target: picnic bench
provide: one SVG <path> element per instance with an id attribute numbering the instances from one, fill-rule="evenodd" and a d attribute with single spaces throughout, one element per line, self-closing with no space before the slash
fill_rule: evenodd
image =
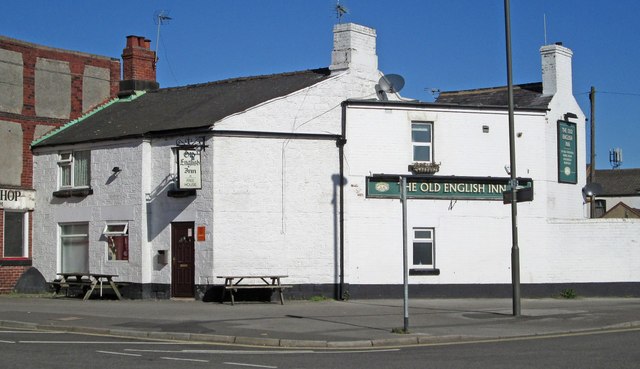
<path id="1" fill-rule="evenodd" d="M 96 288 L 99 287 L 101 297 L 103 287 L 112 289 L 120 301 L 122 298 L 117 285 L 113 280 L 113 278 L 119 276 L 114 274 L 92 273 L 75 272 L 71 273 L 66 272 L 57 274 L 62 278 L 57 279 L 50 283 L 54 289 L 53 297 L 57 297 L 64 288 L 66 297 L 67 296 L 70 288 L 81 288 L 84 294 L 83 300 L 88 300 Z"/>
<path id="2" fill-rule="evenodd" d="M 225 283 L 222 292 L 221 303 L 224 303 L 224 298 L 228 290 L 231 297 L 231 304 L 234 305 L 235 303 L 234 293 L 240 289 L 266 289 L 277 290 L 279 294 L 281 304 L 284 305 L 283 290 L 294 286 L 290 285 L 281 285 L 281 279 L 289 276 L 285 275 L 227 275 L 225 276 L 218 276 L 218 278 L 225 279 Z"/>

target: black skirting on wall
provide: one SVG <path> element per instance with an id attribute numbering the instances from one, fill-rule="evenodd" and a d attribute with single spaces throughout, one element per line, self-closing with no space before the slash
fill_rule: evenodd
<path id="1" fill-rule="evenodd" d="M 521 284 L 521 297 L 526 298 L 536 298 L 559 297 L 567 294 L 571 294 L 577 297 L 640 297 L 640 282 L 609 282 L 607 283 L 560 283 L 538 284 Z M 422 284 L 418 285 L 409 285 L 409 298 L 510 298 L 512 289 L 511 284 L 445 284 L 437 285 Z M 346 284 L 342 294 L 344 299 L 403 299 L 403 285 L 362 285 Z M 287 300 L 304 300 L 314 298 L 321 298 L 340 299 L 339 285 L 329 284 L 301 284 L 285 290 L 284 295 Z M 123 297 L 131 299 L 171 299 L 170 284 L 142 284 L 130 283 L 120 289 Z M 270 290 L 239 290 L 235 295 L 237 301 L 277 301 L 277 294 Z M 196 285 L 194 298 L 206 302 L 220 302 L 222 294 L 222 285 Z M 228 293 L 225 300 L 229 299 Z"/>

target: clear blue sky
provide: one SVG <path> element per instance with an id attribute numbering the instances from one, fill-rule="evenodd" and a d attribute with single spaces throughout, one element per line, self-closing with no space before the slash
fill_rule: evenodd
<path id="1" fill-rule="evenodd" d="M 162 87 L 205 82 L 234 77 L 267 74 L 329 66 L 332 43 L 332 27 L 337 21 L 334 9 L 336 0 L 214 0 L 184 1 L 152 0 L 70 1 L 31 0 L 4 2 L 0 16 L 0 34 L 38 44 L 120 58 L 126 35 L 140 35 L 151 39 L 155 50 L 157 28 L 153 14 L 164 9 L 173 19 L 161 28 L 159 48 L 158 79 Z M 560 41 L 573 50 L 574 94 L 588 117 L 590 111 L 588 93 L 591 86 L 596 86 L 597 169 L 609 169 L 608 150 L 617 146 L 623 149 L 624 161 L 622 168 L 640 167 L 640 129 L 637 122 L 640 117 L 640 0 L 603 1 L 591 0 L 511 0 L 514 84 L 541 81 L 539 48 L 545 43 L 544 18 L 546 13 L 548 43 Z M 382 72 L 402 74 L 406 81 L 404 96 L 430 102 L 434 99 L 429 89 L 452 90 L 506 85 L 504 15 L 503 0 L 341 0 L 349 10 L 342 22 L 354 22 L 377 29 L 379 65 Z"/>

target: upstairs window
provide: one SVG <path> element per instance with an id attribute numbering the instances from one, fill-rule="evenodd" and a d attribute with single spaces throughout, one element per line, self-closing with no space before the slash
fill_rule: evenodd
<path id="1" fill-rule="evenodd" d="M 59 169 L 59 188 L 86 188 L 90 187 L 90 151 L 70 151 L 68 152 L 61 152 L 59 155 L 58 165 Z"/>
<path id="2" fill-rule="evenodd" d="M 603 216 L 606 212 L 606 200 L 598 199 L 596 200 L 595 201 L 595 209 L 594 218 L 599 218 Z"/>
<path id="3" fill-rule="evenodd" d="M 433 162 L 433 157 L 432 132 L 433 124 L 429 122 L 414 122 L 411 124 L 412 132 L 413 162 Z"/>

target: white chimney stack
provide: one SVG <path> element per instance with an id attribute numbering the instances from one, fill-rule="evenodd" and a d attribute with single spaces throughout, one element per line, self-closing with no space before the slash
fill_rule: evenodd
<path id="1" fill-rule="evenodd" d="M 332 62 L 329 68 L 333 71 L 343 70 L 352 68 L 361 71 L 377 71 L 378 65 L 378 60 L 376 52 L 376 33 L 375 29 L 352 23 L 336 24 L 333 29 L 334 37 L 334 44 L 332 54 Z"/>
<path id="2" fill-rule="evenodd" d="M 561 42 L 554 45 L 543 46 L 540 50 L 542 61 L 542 73 L 543 95 L 553 95 L 557 93 L 564 93 L 572 95 L 572 58 L 573 52 L 569 49 L 563 46 Z"/>

